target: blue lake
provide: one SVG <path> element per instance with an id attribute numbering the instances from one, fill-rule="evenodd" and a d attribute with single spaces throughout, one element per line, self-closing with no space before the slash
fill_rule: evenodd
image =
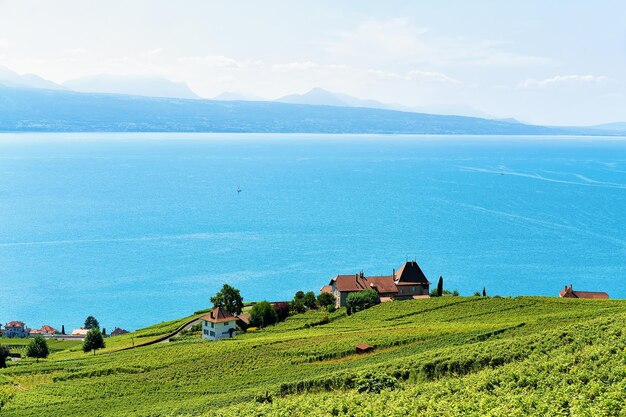
<path id="1" fill-rule="evenodd" d="M 240 289 L 245 300 L 289 300 L 296 290 L 317 290 L 337 273 L 388 274 L 406 260 L 415 258 L 433 283 L 443 274 L 446 288 L 469 295 L 486 287 L 488 295 L 556 295 L 565 284 L 574 284 L 574 289 L 607 291 L 613 299 L 626 297 L 626 139 L 535 137 L 233 135 L 135 134 L 2 134 L 0 138 L 0 321 L 21 320 L 32 326 L 78 327 L 90 313 L 108 329 L 118 326 L 131 329 L 183 316 L 209 306 L 209 298 L 226 282 Z"/>

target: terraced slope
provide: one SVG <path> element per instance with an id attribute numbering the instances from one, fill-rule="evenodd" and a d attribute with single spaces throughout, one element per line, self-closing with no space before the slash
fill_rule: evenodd
<path id="1" fill-rule="evenodd" d="M 59 351 L 40 364 L 24 361 L 0 372 L 0 396 L 2 416 L 44 415 L 51 416 L 91 415 L 141 416 L 172 415 L 365 415 L 571 415 L 616 416 L 625 414 L 626 366 L 626 337 L 622 334 L 626 320 L 626 301 L 563 300 L 548 298 L 521 298 L 445 297 L 438 299 L 386 303 L 348 317 L 342 309 L 329 316 L 330 323 L 322 324 L 323 311 L 295 316 L 274 327 L 218 342 L 184 340 L 94 356 Z M 372 354 L 356 355 L 353 348 L 358 342 L 377 346 Z"/>

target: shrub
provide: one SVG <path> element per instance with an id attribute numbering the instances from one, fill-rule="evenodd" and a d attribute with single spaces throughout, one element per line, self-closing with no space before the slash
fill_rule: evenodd
<path id="1" fill-rule="evenodd" d="M 102 334 L 98 328 L 90 329 L 85 338 L 82 349 L 86 353 L 93 350 L 95 356 L 95 354 L 97 349 L 105 348 L 105 343 Z"/>
<path id="2" fill-rule="evenodd" d="M 335 306 L 336 302 L 336 297 L 331 293 L 325 292 L 318 294 L 317 300 L 318 304 L 322 307 L 326 307 L 327 309 L 330 305 Z"/>
<path id="3" fill-rule="evenodd" d="M 313 291 L 310 291 L 306 293 L 302 299 L 303 304 L 309 309 L 313 309 L 317 307 L 317 301 L 315 295 Z"/>
<path id="4" fill-rule="evenodd" d="M 328 312 L 331 313 L 335 312 L 337 309 L 335 305 L 336 304 L 332 304 L 328 306 L 327 309 Z"/>
<path id="5" fill-rule="evenodd" d="M 278 302 L 273 304 L 273 307 L 277 315 L 279 321 L 284 321 L 289 315 L 290 307 L 289 303 L 285 302 Z"/>
<path id="6" fill-rule="evenodd" d="M 0 369 L 2 368 L 6 368 L 6 358 L 9 356 L 10 352 L 8 347 L 1 345 L 0 346 Z"/>
<path id="7" fill-rule="evenodd" d="M 378 295 L 376 291 L 372 289 L 368 289 L 363 291 L 350 293 L 347 297 L 346 300 L 347 307 L 351 310 L 352 313 L 366 309 L 372 307 L 380 302 Z"/>
<path id="8" fill-rule="evenodd" d="M 291 302 L 290 309 L 293 314 L 300 314 L 305 312 L 306 308 L 304 304 L 301 299 L 295 299 Z"/>
<path id="9" fill-rule="evenodd" d="M 253 306 L 250 312 L 250 324 L 257 327 L 263 327 L 274 324 L 278 322 L 278 316 L 276 312 L 270 303 L 266 301 L 263 301 L 258 303 Z"/>
<path id="10" fill-rule="evenodd" d="M 49 353 L 49 349 L 46 340 L 41 336 L 37 335 L 31 341 L 27 348 L 26 355 L 29 357 L 36 358 L 37 363 L 40 358 L 44 358 L 48 357 Z"/>

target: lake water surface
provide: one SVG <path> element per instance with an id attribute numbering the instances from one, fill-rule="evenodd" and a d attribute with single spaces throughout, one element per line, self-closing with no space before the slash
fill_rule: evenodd
<path id="1" fill-rule="evenodd" d="M 209 306 L 209 298 L 226 282 L 240 289 L 245 300 L 289 300 L 296 290 L 317 290 L 337 273 L 389 274 L 408 258 L 415 258 L 433 283 L 443 274 L 446 287 L 469 295 L 485 287 L 489 295 L 556 295 L 565 284 L 573 284 L 575 289 L 607 291 L 612 298 L 626 297 L 626 139 L 535 137 L 230 135 L 138 134 L 0 134 L 0 323 L 19 319 L 36 328 L 44 324 L 75 329 L 91 313 L 108 329 L 119 326 L 131 329 L 183 316 Z"/>

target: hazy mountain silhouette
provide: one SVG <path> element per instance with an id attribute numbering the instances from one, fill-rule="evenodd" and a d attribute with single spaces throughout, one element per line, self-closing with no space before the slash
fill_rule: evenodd
<path id="1" fill-rule="evenodd" d="M 149 97 L 166 97 L 188 99 L 200 99 L 201 97 L 196 94 L 183 82 L 175 82 L 162 77 L 146 76 L 130 76 L 108 75 L 98 75 L 88 76 L 64 82 L 63 86 L 77 92 L 106 93 L 137 95 Z"/>

